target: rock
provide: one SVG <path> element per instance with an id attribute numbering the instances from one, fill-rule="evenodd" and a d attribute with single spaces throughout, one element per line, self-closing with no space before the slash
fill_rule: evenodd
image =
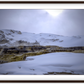
<path id="1" fill-rule="evenodd" d="M 24 61 L 26 58 L 26 56 L 24 56 L 23 59 Z"/>
<path id="2" fill-rule="evenodd" d="M 0 33 L 4 33 L 4 32 L 0 30 Z"/>
<path id="3" fill-rule="evenodd" d="M 21 31 L 18 31 L 18 34 L 22 34 Z"/>
<path id="4" fill-rule="evenodd" d="M 1 56 L 3 52 L 3 48 L 1 48 L 0 51 L 0 56 Z"/>
<path id="5" fill-rule="evenodd" d="M 27 60 L 34 60 L 34 58 L 27 58 Z"/>
<path id="6" fill-rule="evenodd" d="M 0 60 L 0 64 L 4 63 L 8 63 L 8 61 Z"/>

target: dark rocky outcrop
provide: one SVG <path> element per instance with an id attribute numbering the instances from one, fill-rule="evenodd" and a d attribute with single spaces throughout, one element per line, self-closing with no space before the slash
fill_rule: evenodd
<path id="1" fill-rule="evenodd" d="M 17 46 L 19 47 L 14 47 L 4 48 L 0 48 L 0 63 L 4 63 L 16 61 L 21 61 L 26 59 L 26 57 L 31 56 L 39 55 L 44 54 L 56 52 L 74 52 L 74 50 L 76 54 L 76 52 L 79 53 L 79 50 L 81 54 L 81 50 L 83 54 L 84 52 L 84 47 L 66 47 L 52 46 Z"/>
<path id="2" fill-rule="evenodd" d="M 60 52 L 67 52 L 65 51 L 71 52 L 75 50 L 84 50 L 84 47 L 65 47 L 51 46 L 20 46 L 18 47 L 3 48 L 0 48 L 0 55 L 3 51 L 3 54 L 7 54 L 8 52 L 8 54 L 15 53 L 17 54 L 29 52 L 33 52 L 37 51 L 44 50 L 51 52 L 57 52 L 55 51 Z"/>
<path id="3" fill-rule="evenodd" d="M 4 63 L 8 63 L 8 61 L 0 60 L 0 64 Z"/>

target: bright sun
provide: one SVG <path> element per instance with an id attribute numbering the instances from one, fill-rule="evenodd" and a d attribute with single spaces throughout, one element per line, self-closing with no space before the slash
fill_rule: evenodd
<path id="1" fill-rule="evenodd" d="M 46 11 L 51 15 L 55 17 L 61 13 L 62 13 L 63 10 L 44 10 Z"/>

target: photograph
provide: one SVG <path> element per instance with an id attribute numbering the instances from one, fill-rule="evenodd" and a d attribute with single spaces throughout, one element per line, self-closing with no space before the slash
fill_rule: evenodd
<path id="1" fill-rule="evenodd" d="M 84 75 L 84 9 L 69 9 L 65 8 L 67 9 L 0 9 L 0 75 Z"/>

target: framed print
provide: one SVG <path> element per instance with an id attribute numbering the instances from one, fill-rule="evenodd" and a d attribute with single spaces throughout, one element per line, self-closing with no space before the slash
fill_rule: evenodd
<path id="1" fill-rule="evenodd" d="M 0 1 L 0 83 L 84 83 L 84 2 L 82 1 Z"/>

